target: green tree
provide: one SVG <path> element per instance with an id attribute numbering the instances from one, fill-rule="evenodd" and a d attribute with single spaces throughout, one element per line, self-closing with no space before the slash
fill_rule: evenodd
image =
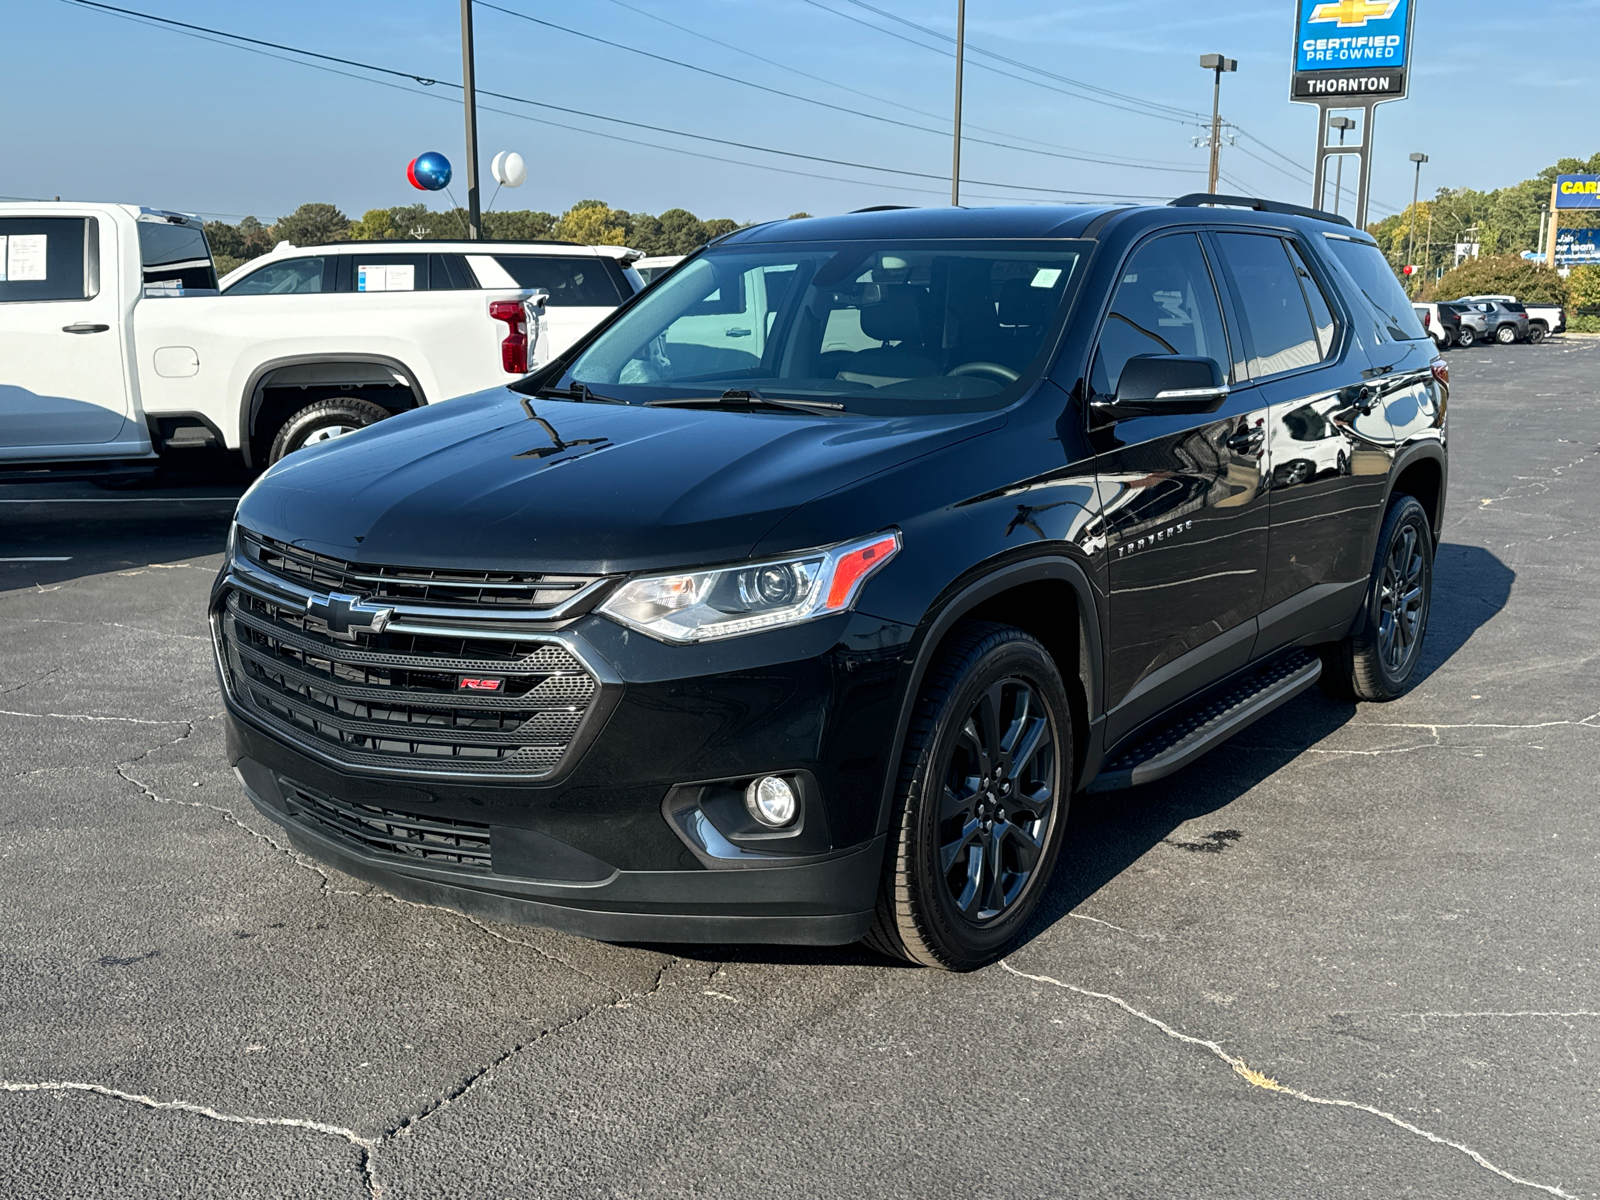
<path id="1" fill-rule="evenodd" d="M 1579 309 L 1600 309 L 1600 264 L 1585 264 L 1573 268 L 1567 280 L 1569 288 L 1571 305 Z"/>
<path id="2" fill-rule="evenodd" d="M 660 255 L 670 253 L 668 240 L 665 235 L 661 221 L 649 213 L 629 213 L 625 224 L 626 244 L 646 255 Z"/>
<path id="3" fill-rule="evenodd" d="M 247 216 L 242 219 L 237 227 L 245 243 L 244 256 L 247 260 L 269 252 L 277 243 L 270 229 L 253 216 Z"/>
<path id="4" fill-rule="evenodd" d="M 608 245 L 621 246 L 626 244 L 625 225 L 627 214 L 612 209 L 601 200 L 581 200 L 561 216 L 556 226 L 556 237 L 583 245 Z"/>
<path id="5" fill-rule="evenodd" d="M 1558 273 L 1515 255 L 1500 255 L 1467 260 L 1424 290 L 1423 298 L 1431 300 L 1450 300 L 1469 295 L 1498 294 L 1514 296 L 1523 303 L 1568 305 L 1571 299 L 1568 284 Z"/>
<path id="6" fill-rule="evenodd" d="M 484 234 L 488 238 L 496 240 L 549 240 L 554 234 L 556 219 L 552 214 L 540 211 L 521 210 L 484 214 L 482 218 Z"/>
<path id="7" fill-rule="evenodd" d="M 687 210 L 675 208 L 661 213 L 659 219 L 663 245 L 656 253 L 681 255 L 692 253 L 709 240 L 704 223 Z"/>
<path id="8" fill-rule="evenodd" d="M 280 218 L 273 228 L 273 233 L 278 240 L 286 240 L 297 247 L 314 246 L 348 239 L 349 220 L 335 205 L 322 203 L 306 203 L 297 208 L 293 214 Z"/>
<path id="9" fill-rule="evenodd" d="M 367 211 L 359 221 L 351 221 L 348 230 L 349 240 L 364 241 L 394 240 L 402 236 L 389 209 L 373 209 Z"/>
<path id="10" fill-rule="evenodd" d="M 705 222 L 705 228 L 708 241 L 724 236 L 740 228 L 739 223 L 729 218 L 717 218 Z"/>

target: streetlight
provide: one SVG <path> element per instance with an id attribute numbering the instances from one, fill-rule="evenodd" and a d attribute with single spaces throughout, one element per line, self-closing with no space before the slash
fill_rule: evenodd
<path id="1" fill-rule="evenodd" d="M 956 61 L 952 179 L 952 206 L 959 206 L 959 190 L 964 53 L 964 28 L 965 0 L 958 0 L 958 12 L 956 46 Z"/>
<path id="2" fill-rule="evenodd" d="M 461 0 L 462 53 L 463 57 L 463 91 L 467 161 L 468 237 L 474 240 L 482 238 L 478 173 L 478 149 L 476 109 L 474 53 L 471 0 Z"/>
<path id="3" fill-rule="evenodd" d="M 1223 72 L 1237 72 L 1237 61 L 1218 54 L 1207 54 L 1200 57 L 1198 65 L 1215 73 L 1213 116 L 1211 134 L 1211 151 L 1208 184 L 1208 193 L 1217 194 L 1219 172 L 1220 136 L 1220 79 Z"/>
<path id="4" fill-rule="evenodd" d="M 1416 166 L 1416 173 L 1414 183 L 1414 192 L 1409 235 L 1407 261 L 1409 266 L 1413 258 L 1416 227 L 1416 208 L 1418 201 L 1420 182 L 1420 172 L 1421 166 L 1430 160 L 1426 154 L 1418 152 L 1412 152 L 1408 157 Z"/>
<path id="5" fill-rule="evenodd" d="M 1547 252 L 1545 248 L 1546 238 L 1546 228 L 1549 211 L 1549 205 L 1545 202 L 1540 202 L 1540 228 L 1536 246 L 1542 258 Z"/>
<path id="6" fill-rule="evenodd" d="M 1330 127 L 1339 130 L 1339 146 L 1344 147 L 1346 132 L 1356 127 L 1357 122 L 1352 118 L 1341 116 L 1335 116 L 1330 119 L 1329 123 Z M 1336 186 L 1333 213 L 1338 215 L 1342 191 L 1342 167 L 1344 155 L 1340 154 L 1336 159 Z"/>

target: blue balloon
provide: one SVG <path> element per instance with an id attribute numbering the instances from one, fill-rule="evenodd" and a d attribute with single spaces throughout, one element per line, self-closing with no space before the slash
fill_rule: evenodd
<path id="1" fill-rule="evenodd" d="M 407 175 L 409 182 L 415 187 L 422 190 L 436 191 L 444 189 L 451 180 L 452 172 L 450 164 L 442 153 L 430 151 L 416 157 L 408 164 Z"/>

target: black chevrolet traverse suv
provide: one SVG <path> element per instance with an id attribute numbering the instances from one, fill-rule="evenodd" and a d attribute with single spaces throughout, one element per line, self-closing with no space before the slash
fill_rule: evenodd
<path id="1" fill-rule="evenodd" d="M 1074 794 L 1160 779 L 1318 680 L 1344 698 L 1387 701 L 1417 672 L 1445 494 L 1447 372 L 1376 245 L 1340 218 L 1264 201 L 1196 195 L 1167 206 L 884 210 L 755 226 L 717 241 L 627 304 L 579 345 L 522 382 L 405 414 L 277 463 L 243 498 L 210 606 L 234 766 L 253 801 L 303 852 L 407 898 L 619 941 L 866 943 L 919 963 L 965 970 L 993 960 L 1017 937 L 1050 880 Z"/>

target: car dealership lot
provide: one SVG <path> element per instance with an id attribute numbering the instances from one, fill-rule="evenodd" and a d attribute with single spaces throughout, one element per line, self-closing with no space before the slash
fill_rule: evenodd
<path id="1" fill-rule="evenodd" d="M 1187 770 L 1148 788 L 1080 801 L 1052 893 L 1030 939 L 1001 966 L 964 976 L 903 968 L 851 949 L 614 947 L 400 902 L 298 855 L 248 805 L 222 757 L 220 708 L 202 609 L 238 487 L 213 477 L 172 489 L 108 493 L 81 486 L 0 489 L 0 560 L 0 587 L 0 1193 L 9 1196 L 818 1196 L 849 1190 L 887 1196 L 1600 1196 L 1600 999 L 1597 782 L 1600 775 L 1600 600 L 1590 579 L 1600 567 L 1600 341 L 1567 337 L 1546 344 L 1453 351 L 1452 481 L 1423 681 L 1397 704 L 1357 708 L 1305 694 Z"/>

